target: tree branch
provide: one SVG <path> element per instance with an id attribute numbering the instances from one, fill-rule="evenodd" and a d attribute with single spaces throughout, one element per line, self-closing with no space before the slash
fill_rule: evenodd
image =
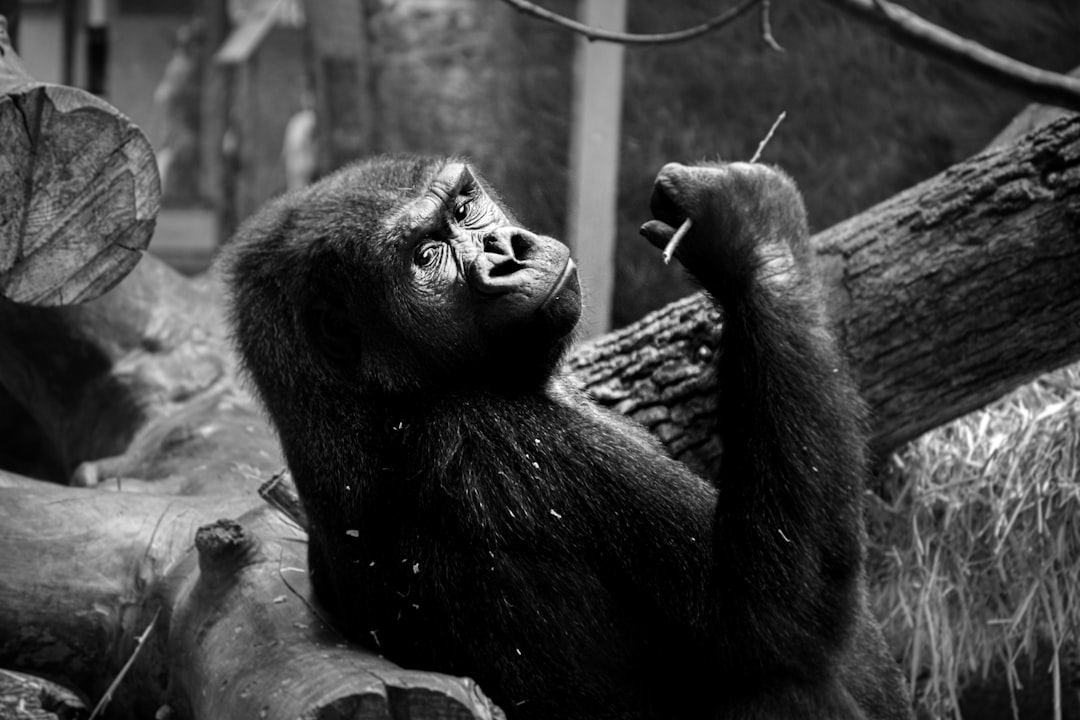
<path id="1" fill-rule="evenodd" d="M 770 14 L 770 8 L 771 0 L 763 0 L 760 9 L 760 25 L 762 40 L 769 48 L 777 52 L 785 52 L 785 50 L 775 39 L 772 32 Z"/>
<path id="2" fill-rule="evenodd" d="M 823 0 L 833 6 L 866 23 L 893 40 L 967 71 L 997 85 L 1020 93 L 1038 102 L 1080 111 L 1080 80 L 1031 66 L 985 47 L 930 22 L 910 11 L 886 0 Z"/>
<path id="3" fill-rule="evenodd" d="M 932 23 L 905 8 L 885 0 L 823 0 L 833 6 L 867 24 L 899 43 L 967 71 L 996 85 L 1019 93 L 1034 101 L 1080 112 L 1080 80 L 1064 74 L 1037 68 L 995 51 Z M 580 23 L 541 7 L 527 0 L 502 0 L 520 11 L 580 34 L 589 39 L 626 44 L 654 44 L 673 43 L 691 39 L 723 27 L 753 8 L 760 5 L 762 40 L 773 50 L 784 51 L 772 35 L 769 19 L 769 0 L 748 0 L 740 5 L 695 27 L 669 33 L 655 34 L 630 34 L 607 31 Z"/>
<path id="4" fill-rule="evenodd" d="M 741 4 L 699 25 L 675 32 L 655 34 L 635 34 L 609 31 L 589 26 L 548 10 L 526 0 L 502 0 L 519 11 L 554 24 L 582 35 L 591 41 L 603 41 L 630 45 L 637 44 L 665 44 L 685 41 L 724 27 L 756 6 L 762 4 L 764 0 L 747 0 Z"/>

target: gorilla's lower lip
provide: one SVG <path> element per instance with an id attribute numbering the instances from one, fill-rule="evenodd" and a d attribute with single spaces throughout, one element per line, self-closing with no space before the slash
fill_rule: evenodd
<path id="1" fill-rule="evenodd" d="M 566 263 L 549 291 L 537 307 L 541 309 L 548 305 L 551 302 L 558 299 L 561 293 L 566 290 L 568 285 L 572 282 L 577 286 L 577 278 L 576 265 L 568 254 Z M 579 292 L 575 286 L 574 292 Z"/>

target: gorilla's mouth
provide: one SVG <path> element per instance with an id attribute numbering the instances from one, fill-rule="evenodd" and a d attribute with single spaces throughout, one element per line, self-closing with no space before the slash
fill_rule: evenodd
<path id="1" fill-rule="evenodd" d="M 562 337 L 570 333 L 578 323 L 581 311 L 581 294 L 576 265 L 567 254 L 567 262 L 541 302 L 537 306 L 535 316 L 542 326 L 547 328 L 546 334 L 550 337 Z"/>
<path id="2" fill-rule="evenodd" d="M 580 300 L 580 287 L 575 263 L 568 254 L 566 262 L 560 273 L 546 295 L 538 306 L 538 311 L 542 311 L 550 303 L 562 301 L 564 294 L 568 293 L 572 294 L 574 299 Z"/>

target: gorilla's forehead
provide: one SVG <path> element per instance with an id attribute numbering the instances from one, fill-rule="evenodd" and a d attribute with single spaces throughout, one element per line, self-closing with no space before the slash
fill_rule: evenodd
<path id="1" fill-rule="evenodd" d="M 467 162 L 451 159 L 443 163 L 426 181 L 421 187 L 416 188 L 410 199 L 406 197 L 397 211 L 388 215 L 383 222 L 384 230 L 393 232 L 401 237 L 407 237 L 421 231 L 431 224 L 432 220 L 451 208 L 455 199 L 464 187 L 474 180 Z"/>

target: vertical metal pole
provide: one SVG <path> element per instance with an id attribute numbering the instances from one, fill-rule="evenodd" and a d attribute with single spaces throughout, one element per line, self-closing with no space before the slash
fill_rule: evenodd
<path id="1" fill-rule="evenodd" d="M 624 46 L 605 42 L 590 42 L 579 36 L 577 48 L 571 152 L 568 242 L 578 264 L 587 303 L 583 322 L 588 338 L 609 331 L 614 288 L 618 160 L 621 120 Z M 625 28 L 626 0 L 579 0 L 581 21 L 591 26 L 620 32 Z"/>

